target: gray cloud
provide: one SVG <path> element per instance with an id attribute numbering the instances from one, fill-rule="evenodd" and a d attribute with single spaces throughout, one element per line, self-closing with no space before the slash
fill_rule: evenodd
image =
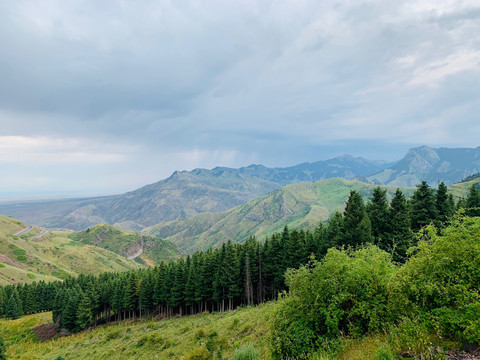
<path id="1" fill-rule="evenodd" d="M 472 1 L 321 1 L 245 1 L 234 3 L 227 1 L 68 1 L 44 0 L 18 2 L 0 1 L 0 115 L 1 135 L 52 140 L 31 155 L 32 162 L 24 161 L 16 167 L 9 166 L 10 180 L 1 182 L 6 197 L 11 192 L 21 193 L 27 185 L 10 185 L 34 164 L 40 177 L 37 193 L 61 190 L 65 192 L 102 192 L 106 189 L 124 190 L 166 176 L 175 169 L 221 165 L 240 166 L 253 161 L 276 166 L 316 160 L 344 153 L 395 159 L 411 145 L 478 146 L 478 128 L 480 68 L 480 8 Z M 58 148 L 61 143 L 88 145 L 93 153 L 98 152 L 97 161 L 89 167 L 73 155 L 70 147 Z M 57 171 L 48 153 L 53 150 L 71 161 Z M 0 164 L 8 154 L 0 140 Z M 67 174 L 76 174 L 78 181 L 67 181 Z M 110 161 L 115 150 L 118 156 L 114 162 Z M 25 147 L 25 158 L 33 150 Z"/>

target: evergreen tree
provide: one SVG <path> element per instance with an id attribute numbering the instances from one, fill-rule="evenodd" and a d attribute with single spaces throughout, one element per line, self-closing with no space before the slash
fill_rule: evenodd
<path id="1" fill-rule="evenodd" d="M 79 329 L 83 329 L 88 327 L 92 325 L 93 321 L 93 305 L 91 300 L 87 293 L 84 293 L 78 305 L 76 316 L 76 323 Z"/>
<path id="2" fill-rule="evenodd" d="M 475 184 L 472 184 L 470 188 L 469 187 L 469 192 L 468 196 L 466 200 L 466 214 L 473 217 L 476 216 L 480 216 L 480 192 Z"/>
<path id="3" fill-rule="evenodd" d="M 73 332 L 77 330 L 77 311 L 79 299 L 82 294 L 80 293 L 81 289 L 75 288 L 75 287 L 68 290 L 66 297 L 66 301 L 62 310 L 62 316 L 61 321 L 62 327 L 68 330 Z"/>
<path id="4" fill-rule="evenodd" d="M 406 261 L 406 253 L 408 248 L 412 245 L 412 241 L 414 237 L 410 225 L 409 212 L 406 198 L 400 189 L 397 189 L 395 194 L 390 204 L 388 215 L 387 230 L 385 236 L 385 240 L 380 244 L 382 249 L 393 254 L 393 261 L 402 262 Z"/>
<path id="5" fill-rule="evenodd" d="M 16 298 L 12 295 L 8 300 L 5 309 L 5 316 L 10 319 L 18 319 L 21 315 Z"/>
<path id="6" fill-rule="evenodd" d="M 465 198 L 464 197 L 460 197 L 457 202 L 455 208 L 455 210 L 464 209 L 468 208 L 467 207 L 467 202 Z"/>
<path id="7" fill-rule="evenodd" d="M 319 248 L 320 256 L 322 257 L 326 254 L 328 249 L 334 247 L 343 245 L 344 233 L 344 220 L 343 216 L 339 211 L 335 211 L 331 217 L 329 218 L 327 227 L 325 233 L 325 241 L 319 244 Z"/>
<path id="8" fill-rule="evenodd" d="M 170 306 L 173 308 L 178 308 L 181 316 L 183 312 L 184 299 L 186 279 L 185 260 L 181 259 L 177 261 L 175 268 L 173 284 L 171 291 L 170 300 Z"/>
<path id="9" fill-rule="evenodd" d="M 5 307 L 7 303 L 7 295 L 6 291 L 4 287 L 0 287 L 0 317 L 4 315 L 5 313 Z"/>
<path id="10" fill-rule="evenodd" d="M 437 191 L 435 195 L 435 199 L 437 214 L 437 221 L 439 225 L 444 224 L 452 217 L 455 210 L 454 205 L 453 196 L 450 194 L 448 194 L 448 190 L 444 182 L 440 182 Z"/>
<path id="11" fill-rule="evenodd" d="M 129 312 L 131 318 L 134 315 L 137 308 L 138 299 L 137 292 L 137 282 L 136 273 L 132 271 L 128 277 L 124 298 L 124 307 L 127 312 Z"/>
<path id="12" fill-rule="evenodd" d="M 344 231 L 343 244 L 347 246 L 351 246 L 355 247 L 367 243 L 372 242 L 373 240 L 371 228 L 371 223 L 368 217 L 362 197 L 357 191 L 354 190 L 350 192 L 344 213 Z"/>
<path id="13" fill-rule="evenodd" d="M 411 208 L 410 206 L 411 214 L 411 225 L 413 230 L 418 230 L 427 225 L 431 223 L 435 223 L 438 217 L 434 194 L 432 189 L 429 186 L 426 181 L 422 181 L 421 185 L 417 185 L 417 189 L 415 191 L 411 200 Z"/>
<path id="14" fill-rule="evenodd" d="M 382 190 L 379 186 L 374 188 L 372 195 L 367 204 L 366 209 L 369 218 L 371 223 L 372 230 L 372 234 L 375 239 L 377 243 L 380 243 L 383 235 L 386 231 L 386 226 L 388 211 L 387 190 Z"/>

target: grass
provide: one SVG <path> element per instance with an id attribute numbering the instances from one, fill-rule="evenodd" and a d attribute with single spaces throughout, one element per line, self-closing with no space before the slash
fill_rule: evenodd
<path id="1" fill-rule="evenodd" d="M 110 359 L 114 360 L 135 359 L 176 359 L 180 360 L 197 359 L 233 359 L 234 355 L 249 349 L 251 353 L 258 353 L 260 360 L 271 359 L 270 340 L 270 328 L 278 302 L 270 302 L 254 307 L 247 307 L 224 313 L 208 313 L 164 320 L 145 319 L 125 321 L 102 326 L 66 337 L 54 339 L 41 343 L 35 337 L 31 328 L 51 321 L 51 312 L 25 316 L 16 320 L 0 319 L 0 335 L 4 337 L 8 359 L 31 360 L 52 360 L 59 356 L 69 359 Z M 359 339 L 341 338 L 338 352 L 330 354 L 319 352 L 311 356 L 311 360 L 383 360 L 392 359 L 403 350 L 414 350 L 427 354 L 431 346 L 443 348 L 445 350 L 458 348 L 459 344 L 447 342 L 427 332 L 419 336 L 410 334 L 410 325 L 408 329 L 393 328 L 391 332 L 383 334 L 370 334 Z"/>
<path id="2" fill-rule="evenodd" d="M 269 332 L 270 322 L 276 303 L 268 303 L 255 307 L 243 308 L 225 313 L 211 313 L 159 321 L 151 320 L 128 321 L 102 326 L 67 337 L 55 339 L 42 343 L 38 342 L 30 329 L 51 319 L 51 312 L 26 316 L 14 321 L 0 320 L 0 332 L 3 336 L 7 347 L 8 359 L 55 359 L 58 355 L 68 359 L 191 359 L 196 352 L 226 359 L 230 358 L 236 349 L 252 344 L 258 352 L 261 359 L 270 359 L 269 340 Z"/>

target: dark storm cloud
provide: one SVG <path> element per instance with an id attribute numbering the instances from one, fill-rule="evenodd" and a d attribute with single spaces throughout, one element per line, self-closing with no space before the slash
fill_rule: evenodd
<path id="1" fill-rule="evenodd" d="M 35 163 L 38 176 L 24 186 L 35 184 L 54 189 L 66 182 L 66 173 L 77 178 L 66 191 L 81 188 L 101 191 L 122 178 L 121 190 L 155 180 L 176 169 L 222 165 L 238 166 L 256 162 L 272 165 L 316 160 L 345 153 L 392 159 L 399 157 L 411 145 L 478 146 L 480 34 L 479 10 L 474 1 L 331 1 L 149 1 L 0 1 L 0 125 L 0 162 L 16 162 L 19 178 Z M 55 177 L 55 162 L 64 166 Z M 1 183 L 4 188 L 15 180 Z"/>

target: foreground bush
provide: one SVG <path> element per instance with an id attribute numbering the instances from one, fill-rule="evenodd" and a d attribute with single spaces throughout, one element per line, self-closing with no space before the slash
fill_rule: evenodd
<path id="1" fill-rule="evenodd" d="M 387 289 L 388 283 L 395 270 L 389 254 L 372 245 L 356 251 L 342 251 L 331 248 L 321 262 L 313 261 L 308 265 L 297 270 L 288 271 L 286 277 L 291 291 L 278 310 L 273 326 L 272 339 L 274 355 L 277 358 L 308 358 L 312 352 L 319 348 L 327 348 L 334 344 L 340 334 L 358 336 L 381 329 L 382 325 L 389 320 Z"/>
<path id="2" fill-rule="evenodd" d="M 276 358 L 308 359 L 317 349 L 326 349 L 337 344 L 341 336 L 358 337 L 368 333 L 390 332 L 391 344 L 396 351 L 407 350 L 417 354 L 427 354 L 435 340 L 478 343 L 480 336 L 480 218 L 459 217 L 440 233 L 432 226 L 425 228 L 421 234 L 422 238 L 416 247 L 409 250 L 411 257 L 404 265 L 398 268 L 393 265 L 388 254 L 372 245 L 356 251 L 330 249 L 322 262 L 313 261 L 308 265 L 297 270 L 287 272 L 287 282 L 291 290 L 279 307 L 273 324 L 272 337 L 273 351 Z M 385 358 L 391 355 L 386 351 L 378 356 Z"/>
<path id="3" fill-rule="evenodd" d="M 441 337 L 453 338 L 468 342 L 478 342 L 480 338 L 480 218 L 459 217 L 439 235 L 434 227 L 427 227 L 424 233 L 425 240 L 419 242 L 418 246 L 412 250 L 416 252 L 393 278 L 389 286 L 390 297 L 392 301 L 392 310 L 398 318 L 402 316 L 417 317 L 428 324 L 431 329 L 435 329 Z"/>
<path id="4" fill-rule="evenodd" d="M 260 357 L 259 353 L 252 344 L 248 344 L 236 349 L 232 357 L 231 356 L 231 360 L 258 360 Z"/>

